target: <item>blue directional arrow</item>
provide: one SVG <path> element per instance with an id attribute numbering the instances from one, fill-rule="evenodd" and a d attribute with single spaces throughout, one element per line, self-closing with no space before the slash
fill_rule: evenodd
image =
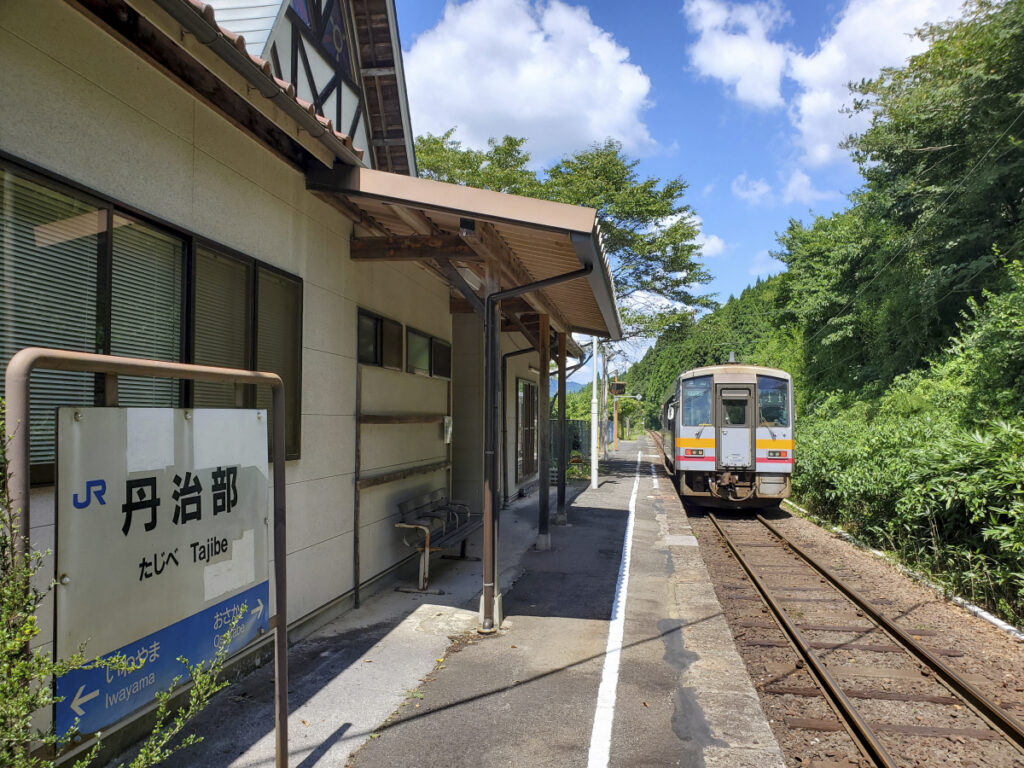
<path id="1" fill-rule="evenodd" d="M 191 664 L 213 660 L 230 626 L 231 618 L 237 614 L 244 603 L 247 609 L 238 624 L 227 654 L 235 653 L 269 628 L 265 607 L 269 600 L 269 583 L 265 581 L 237 595 L 107 654 L 105 658 L 119 654 L 142 663 L 140 668 L 130 672 L 119 672 L 102 669 L 79 669 L 57 679 L 57 696 L 64 699 L 55 705 L 56 732 L 63 735 L 76 724 L 80 733 L 87 734 L 103 729 L 153 701 L 157 693 L 171 687 L 178 676 L 183 683 L 188 677 L 187 669 L 176 659 L 183 656 Z"/>

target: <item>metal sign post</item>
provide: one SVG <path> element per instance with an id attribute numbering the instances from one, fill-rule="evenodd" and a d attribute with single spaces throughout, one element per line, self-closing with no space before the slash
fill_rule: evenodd
<path id="1" fill-rule="evenodd" d="M 288 756 L 287 717 L 288 710 L 286 535 L 285 476 L 285 396 L 283 382 L 277 374 L 42 348 L 25 348 L 12 357 L 6 371 L 6 417 L 10 506 L 18 520 L 17 555 L 23 558 L 29 550 L 30 512 L 30 380 L 32 371 L 38 369 L 101 373 L 107 376 L 108 403 L 116 403 L 116 377 L 121 375 L 269 386 L 272 390 L 272 433 L 274 513 L 273 517 L 275 570 L 274 581 L 276 612 L 271 622 L 275 632 L 275 740 L 277 768 L 287 768 Z M 83 685 L 81 692 L 73 694 L 69 707 L 83 709 L 85 703 L 99 696 Z M 256 619 L 261 620 L 260 595 L 245 592 L 232 596 L 234 600 L 256 600 L 250 609 L 257 613 Z M 61 493 L 87 493 L 82 489 L 63 489 Z M 217 543 L 207 542 L 207 553 L 217 548 Z M 80 495 L 79 502 L 86 503 L 90 498 Z M 143 564 L 141 572 L 144 581 L 147 567 Z M 197 559 L 202 543 L 196 542 Z M 142 502 L 150 499 L 143 490 Z M 147 521 L 140 512 L 140 525 Z M 230 613 L 232 605 L 222 608 Z"/>

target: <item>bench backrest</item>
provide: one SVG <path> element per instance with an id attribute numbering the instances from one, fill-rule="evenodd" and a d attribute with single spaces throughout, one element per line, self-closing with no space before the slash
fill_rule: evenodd
<path id="1" fill-rule="evenodd" d="M 440 488 L 433 491 L 410 498 L 398 504 L 399 513 L 403 520 L 422 516 L 447 505 L 448 500 L 445 488 Z"/>

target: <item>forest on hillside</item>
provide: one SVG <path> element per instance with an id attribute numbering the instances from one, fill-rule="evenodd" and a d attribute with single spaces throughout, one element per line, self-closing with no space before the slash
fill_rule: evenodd
<path id="1" fill-rule="evenodd" d="M 871 114 L 870 128 L 845 142 L 864 180 L 844 211 L 806 221 L 791 220 L 774 254 L 787 271 L 760 282 L 698 317 L 686 316 L 663 331 L 654 347 L 626 374 L 630 391 L 643 394 L 646 414 L 653 426 L 666 389 L 681 370 L 726 361 L 731 350 L 741 362 L 775 366 L 793 373 L 797 398 L 795 496 L 803 506 L 926 572 L 963 596 L 985 604 L 1019 624 L 1024 617 L 1024 265 L 1021 261 L 1024 202 L 1024 2 L 977 0 L 962 21 L 926 27 L 919 33 L 929 47 L 905 66 L 852 85 L 856 110 Z"/>

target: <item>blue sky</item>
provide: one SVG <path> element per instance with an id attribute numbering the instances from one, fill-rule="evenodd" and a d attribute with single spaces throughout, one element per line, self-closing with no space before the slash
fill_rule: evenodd
<path id="1" fill-rule="evenodd" d="M 682 177 L 689 185 L 686 199 L 701 219 L 706 265 L 714 277 L 708 289 L 723 300 L 757 279 L 782 268 L 768 256 L 791 217 L 806 220 L 842 208 L 860 178 L 838 141 L 864 124 L 839 113 L 848 99 L 847 82 L 876 75 L 882 66 L 899 66 L 922 45 L 908 35 L 924 22 L 943 20 L 959 14 L 961 0 L 843 0 L 836 2 L 781 0 L 647 0 L 631 3 L 607 0 L 396 0 L 414 133 L 438 133 L 457 124 L 457 136 L 470 146 L 482 146 L 488 136 L 524 135 L 538 165 L 608 136 L 621 140 L 645 176 Z"/>

